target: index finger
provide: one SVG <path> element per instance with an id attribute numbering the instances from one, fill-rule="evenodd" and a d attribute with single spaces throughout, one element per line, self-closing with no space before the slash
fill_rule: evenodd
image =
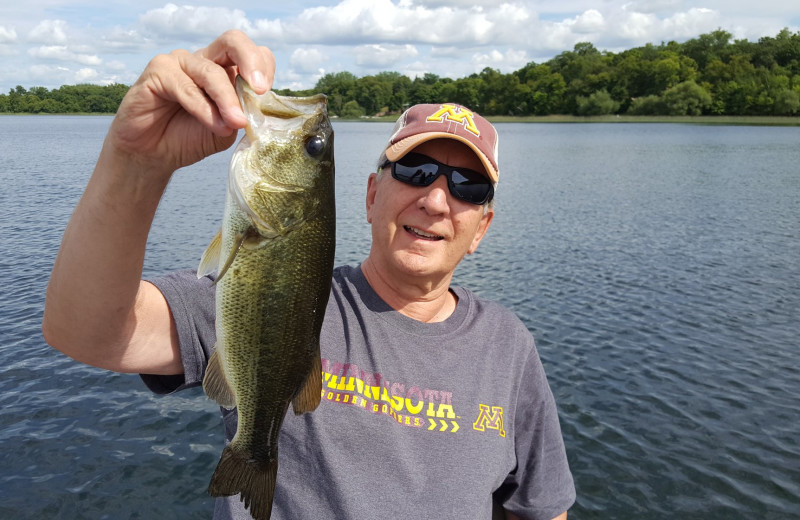
<path id="1" fill-rule="evenodd" d="M 257 93 L 263 93 L 272 87 L 275 71 L 275 59 L 273 53 L 266 47 L 257 45 L 243 32 L 236 30 L 231 30 L 224 33 L 205 48 L 198 51 L 200 55 L 224 67 L 236 67 L 239 73 Z"/>

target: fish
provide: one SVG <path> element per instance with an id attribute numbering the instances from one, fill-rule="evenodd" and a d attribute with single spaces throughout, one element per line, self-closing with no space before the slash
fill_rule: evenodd
<path id="1" fill-rule="evenodd" d="M 234 85 L 248 123 L 231 159 L 221 228 L 202 256 L 197 272 L 198 278 L 215 274 L 216 343 L 203 379 L 204 392 L 226 409 L 238 408 L 238 428 L 231 442 L 224 448 L 207 490 L 214 497 L 238 495 L 255 520 L 270 519 L 278 465 L 278 438 L 289 404 L 297 415 L 315 410 L 321 399 L 320 333 L 332 281 L 335 241 L 334 160 L 333 131 L 327 112 L 327 97 L 322 94 L 305 97 L 282 96 L 270 91 L 258 96 L 240 75 Z"/>

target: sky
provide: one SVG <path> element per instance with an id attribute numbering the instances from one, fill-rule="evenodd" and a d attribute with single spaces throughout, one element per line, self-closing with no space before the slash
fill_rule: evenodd
<path id="1" fill-rule="evenodd" d="M 775 36 L 784 27 L 795 33 L 800 29 L 800 12 L 794 0 L 710 0 L 697 2 L 677 0 L 559 0 L 527 1 L 485 0 L 476 6 L 472 0 L 319 0 L 201 1 L 182 3 L 149 0 L 125 1 L 3 0 L 0 14 L 0 94 L 16 86 L 50 88 L 81 83 L 106 84 L 117 83 L 132 84 L 153 56 L 176 49 L 197 50 L 229 28 L 244 30 L 257 43 L 271 47 L 277 59 L 276 88 L 309 89 L 326 73 L 348 71 L 359 77 L 384 71 L 398 71 L 412 78 L 428 73 L 457 79 L 490 67 L 507 74 L 531 62 L 541 63 L 581 42 L 590 42 L 600 50 L 616 52 L 645 44 L 687 40 L 722 28 L 735 38 L 755 41 L 764 36 Z"/>

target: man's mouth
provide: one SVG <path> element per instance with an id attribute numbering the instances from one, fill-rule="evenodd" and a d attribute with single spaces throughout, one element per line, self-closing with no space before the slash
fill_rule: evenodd
<path id="1" fill-rule="evenodd" d="M 408 232 L 422 239 L 435 241 L 439 240 L 443 240 L 444 237 L 437 235 L 409 226 L 404 226 L 404 229 Z"/>

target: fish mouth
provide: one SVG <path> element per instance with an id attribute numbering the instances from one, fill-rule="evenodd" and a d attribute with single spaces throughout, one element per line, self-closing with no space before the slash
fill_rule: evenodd
<path id="1" fill-rule="evenodd" d="M 430 233 L 415 227 L 404 225 L 403 228 L 409 233 L 416 237 L 424 240 L 435 241 L 443 240 L 445 237 L 431 233 Z"/>

